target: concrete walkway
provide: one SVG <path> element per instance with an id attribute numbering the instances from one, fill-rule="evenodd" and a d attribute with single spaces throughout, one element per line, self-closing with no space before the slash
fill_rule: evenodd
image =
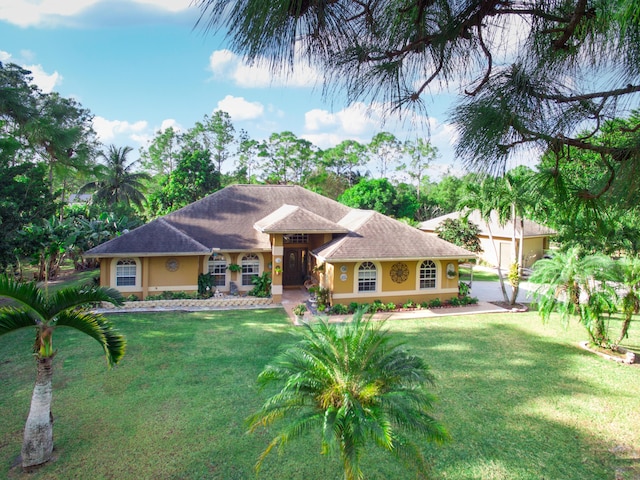
<path id="1" fill-rule="evenodd" d="M 499 281 L 492 282 L 486 281 L 473 281 L 470 294 L 473 297 L 477 297 L 480 301 L 491 302 L 500 302 L 504 300 Z M 531 303 L 533 300 L 533 293 L 538 286 L 525 281 L 520 283 L 520 286 L 516 302 L 521 303 Z M 507 293 L 510 297 L 512 291 L 511 287 L 507 282 L 505 286 Z"/>

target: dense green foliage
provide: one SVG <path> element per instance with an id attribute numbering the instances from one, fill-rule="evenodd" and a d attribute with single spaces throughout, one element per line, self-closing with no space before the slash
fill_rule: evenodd
<path id="1" fill-rule="evenodd" d="M 402 190 L 395 187 L 390 181 L 385 178 L 380 179 L 362 180 L 354 186 L 346 190 L 337 200 L 346 205 L 354 208 L 369 209 L 377 211 L 381 213 L 399 218 L 406 217 L 413 218 L 418 206 L 416 198 L 406 189 Z"/>
<path id="2" fill-rule="evenodd" d="M 479 227 L 473 223 L 465 219 L 445 219 L 436 229 L 435 231 L 439 237 L 473 252 L 481 252 L 482 250 L 478 236 L 479 232 Z"/>

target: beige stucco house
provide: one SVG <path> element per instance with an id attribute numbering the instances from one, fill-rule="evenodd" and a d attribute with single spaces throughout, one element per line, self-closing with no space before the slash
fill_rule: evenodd
<path id="1" fill-rule="evenodd" d="M 126 295 L 133 294 L 141 298 L 164 291 L 196 292 L 198 276 L 203 273 L 210 274 L 217 289 L 226 293 L 236 289 L 241 294 L 253 288 L 252 277 L 268 272 L 272 275 L 272 299 L 280 302 L 284 289 L 311 281 L 331 290 L 331 303 L 368 302 L 379 299 L 385 302 L 401 302 L 411 299 L 418 302 L 439 298 L 444 301 L 458 294 L 457 261 L 476 257 L 473 253 L 376 212 L 351 208 L 298 186 L 282 185 L 236 185 L 227 187 L 200 200 L 87 251 L 84 256 L 100 259 L 101 285 L 116 288 Z"/>
<path id="2" fill-rule="evenodd" d="M 435 235 L 436 228 L 446 219 L 456 219 L 464 217 L 479 227 L 479 239 L 483 252 L 478 254 L 479 258 L 489 265 L 508 269 L 514 261 L 512 241 L 514 237 L 514 225 L 512 220 L 503 225 L 499 222 L 495 210 L 491 215 L 491 221 L 487 222 L 481 216 L 477 209 L 470 212 L 456 212 L 431 219 L 420 224 L 419 228 L 424 231 Z M 557 233 L 551 229 L 530 220 L 518 218 L 515 224 L 515 251 L 518 252 L 522 241 L 522 258 L 521 265 L 525 268 L 530 268 L 536 260 L 541 259 L 550 246 L 550 238 Z"/>

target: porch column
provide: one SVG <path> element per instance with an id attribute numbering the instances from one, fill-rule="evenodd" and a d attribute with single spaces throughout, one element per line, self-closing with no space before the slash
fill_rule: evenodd
<path id="1" fill-rule="evenodd" d="M 271 275 L 272 281 L 271 292 L 273 301 L 277 303 L 282 301 L 284 268 L 283 261 L 284 250 L 283 243 L 283 239 L 281 234 L 272 235 L 272 266 Z"/>

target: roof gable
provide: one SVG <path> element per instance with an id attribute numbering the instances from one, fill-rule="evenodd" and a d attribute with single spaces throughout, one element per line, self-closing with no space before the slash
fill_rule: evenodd
<path id="1" fill-rule="evenodd" d="M 275 211 L 255 223 L 254 228 L 263 233 L 307 233 L 311 234 L 316 233 L 345 233 L 349 231 L 346 228 L 323 217 L 298 206 L 285 204 Z"/>
<path id="2" fill-rule="evenodd" d="M 434 236 L 427 235 L 415 228 L 374 211 L 360 211 L 351 212 L 340 224 L 350 223 L 350 232 L 317 249 L 313 253 L 327 260 L 334 261 L 343 261 L 363 259 L 388 259 L 451 258 L 476 258 L 475 254 L 451 243 Z"/>

